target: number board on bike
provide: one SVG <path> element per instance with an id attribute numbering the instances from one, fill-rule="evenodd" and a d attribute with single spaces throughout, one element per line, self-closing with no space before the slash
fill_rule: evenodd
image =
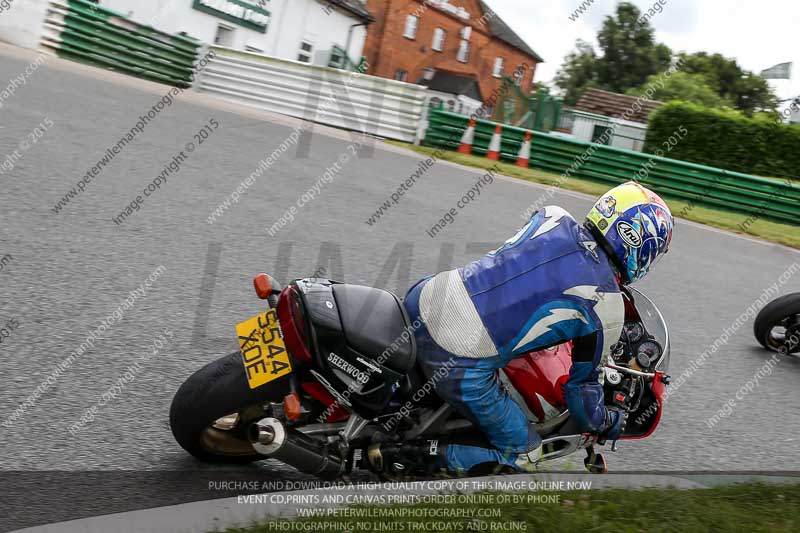
<path id="1" fill-rule="evenodd" d="M 263 313 L 251 318 L 237 325 L 236 329 L 247 380 L 250 388 L 254 389 L 274 380 L 291 373 L 291 365 L 279 325 L 277 314 L 273 308 Z"/>

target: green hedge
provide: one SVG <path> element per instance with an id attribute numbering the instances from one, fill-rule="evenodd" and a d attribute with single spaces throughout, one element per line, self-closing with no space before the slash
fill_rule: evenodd
<path id="1" fill-rule="evenodd" d="M 688 132 L 687 137 L 676 143 L 667 157 L 754 175 L 791 178 L 800 177 L 800 127 L 782 124 L 778 120 L 764 115 L 749 119 L 737 111 L 712 109 L 685 102 L 671 102 L 655 110 L 650 117 L 645 148 L 646 152 L 653 153 L 679 129 L 684 126 Z"/>

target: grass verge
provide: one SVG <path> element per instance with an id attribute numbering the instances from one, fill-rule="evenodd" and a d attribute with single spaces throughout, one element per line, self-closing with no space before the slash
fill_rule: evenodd
<path id="1" fill-rule="evenodd" d="M 667 196 L 672 213 L 677 217 L 741 234 L 749 235 L 772 242 L 800 249 L 800 227 L 761 219 L 754 220 L 744 231 L 738 226 L 748 220 L 748 215 L 740 213 L 691 204 L 686 201 Z M 529 181 L 546 185 L 555 185 L 559 188 L 586 193 L 598 197 L 609 189 L 610 185 L 577 178 L 570 178 L 562 181 L 559 175 L 533 169 L 524 169 L 513 164 L 499 163 L 502 174 Z M 452 151 L 445 151 L 439 159 L 485 170 L 495 165 L 495 162 L 483 157 L 465 155 Z M 396 141 L 385 141 L 391 144 L 404 147 L 428 156 L 438 151 L 436 148 L 424 147 Z M 800 207 L 798 207 L 798 217 L 800 220 Z"/>
<path id="2" fill-rule="evenodd" d="M 475 502 L 423 504 L 388 507 L 365 506 L 342 509 L 342 515 L 290 521 L 283 520 L 267 523 L 244 529 L 229 529 L 226 533 L 261 533 L 285 531 L 310 531 L 324 533 L 391 531 L 433 531 L 445 533 L 471 531 L 545 531 L 549 533 L 584 531 L 601 532 L 769 532 L 798 531 L 800 527 L 800 492 L 797 485 L 774 485 L 743 484 L 710 489 L 681 490 L 675 489 L 599 490 L 559 492 L 486 493 L 448 496 L 474 497 Z M 473 517 L 460 515 L 472 513 Z"/>

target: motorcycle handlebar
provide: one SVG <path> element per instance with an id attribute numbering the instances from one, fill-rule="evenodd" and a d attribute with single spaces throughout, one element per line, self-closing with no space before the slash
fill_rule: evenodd
<path id="1" fill-rule="evenodd" d="M 630 374 L 635 376 L 642 377 L 649 380 L 653 380 L 656 378 L 656 374 L 654 373 L 643 372 L 624 367 L 621 367 L 611 363 L 606 363 L 606 367 L 613 369 L 619 372 L 626 373 Z"/>

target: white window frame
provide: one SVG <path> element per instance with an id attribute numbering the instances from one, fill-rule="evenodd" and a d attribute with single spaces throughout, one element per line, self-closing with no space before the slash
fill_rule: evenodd
<path id="1" fill-rule="evenodd" d="M 419 17 L 412 15 L 407 15 L 403 35 L 404 37 L 415 41 L 419 26 Z"/>
<path id="2" fill-rule="evenodd" d="M 221 46 L 228 46 L 233 47 L 234 37 L 236 33 L 236 28 L 231 25 L 223 23 L 217 23 L 214 39 L 214 44 Z M 222 29 L 228 32 L 231 39 L 231 41 L 229 44 L 219 43 L 218 40 L 220 29 Z"/>
<path id="3" fill-rule="evenodd" d="M 298 49 L 297 60 L 304 63 L 313 64 L 314 52 L 315 46 L 314 42 L 307 39 L 302 39 L 300 45 Z M 302 46 L 307 43 L 310 47 L 309 51 L 304 50 Z M 302 56 L 307 56 L 309 60 L 305 61 L 299 58 Z"/>
<path id="4" fill-rule="evenodd" d="M 504 58 L 499 56 L 495 58 L 493 70 L 493 77 L 497 78 L 501 78 L 503 74 L 504 67 L 505 65 Z"/>
<path id="5" fill-rule="evenodd" d="M 431 47 L 433 51 L 440 52 L 444 51 L 444 47 L 446 40 L 446 32 L 443 28 L 437 27 L 434 31 L 433 39 Z"/>
<path id="6" fill-rule="evenodd" d="M 335 68 L 344 69 L 346 65 L 346 56 L 344 52 L 344 46 L 338 45 L 336 45 L 342 52 L 338 66 L 333 67 Z M 333 46 L 332 49 L 331 56 L 329 62 L 330 63 L 331 63 L 333 59 Z"/>
<path id="7" fill-rule="evenodd" d="M 457 61 L 464 63 L 468 63 L 470 54 L 470 45 L 469 41 L 461 39 L 459 49 L 457 53 Z"/>
<path id="8" fill-rule="evenodd" d="M 396 69 L 394 79 L 397 81 L 407 82 L 408 80 L 408 71 L 407 71 L 403 69 Z"/>

